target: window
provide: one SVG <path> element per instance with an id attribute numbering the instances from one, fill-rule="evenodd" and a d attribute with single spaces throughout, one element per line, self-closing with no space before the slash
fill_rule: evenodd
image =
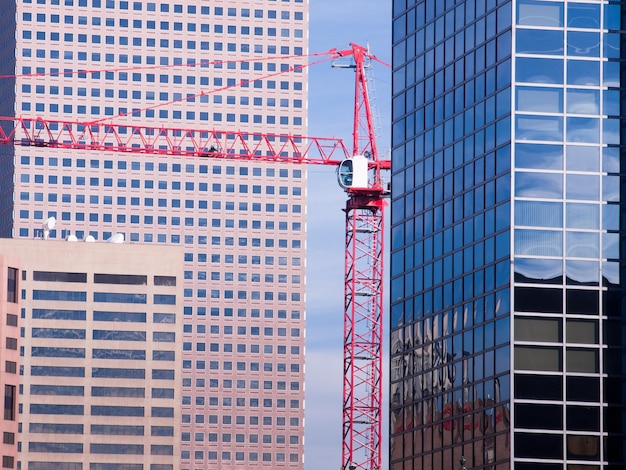
<path id="1" fill-rule="evenodd" d="M 17 296 L 18 298 L 17 291 L 18 287 L 17 280 L 18 272 L 17 268 L 13 268 L 9 267 L 7 275 L 7 302 L 17 303 Z"/>
<path id="2" fill-rule="evenodd" d="M 4 396 L 4 419 L 14 421 L 15 419 L 15 407 L 17 398 L 16 393 L 16 387 L 13 385 L 5 385 Z"/>
<path id="3" fill-rule="evenodd" d="M 17 363 L 13 361 L 5 361 L 5 372 L 13 374 L 16 374 L 17 370 Z"/>

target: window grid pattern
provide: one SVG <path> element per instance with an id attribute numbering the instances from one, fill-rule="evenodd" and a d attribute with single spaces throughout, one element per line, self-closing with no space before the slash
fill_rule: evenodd
<path id="1" fill-rule="evenodd" d="M 106 250 L 114 246 L 63 243 L 44 262 L 34 240 L 13 240 L 15 252 L 24 253 L 22 261 L 20 316 L 23 325 L 20 354 L 29 359 L 20 365 L 19 427 L 22 451 L 19 455 L 22 466 L 30 467 L 42 463 L 77 465 L 85 461 L 97 462 L 104 455 L 124 455 L 129 465 L 140 465 L 158 455 L 165 468 L 173 468 L 181 445 L 170 438 L 180 432 L 180 396 L 181 352 L 177 350 L 182 330 L 182 309 L 176 302 L 165 304 L 158 301 L 161 296 L 169 296 L 182 303 L 182 271 L 179 261 L 182 249 L 138 246 L 136 250 Z M 31 293 L 44 290 L 50 292 L 77 292 L 85 294 L 73 301 L 36 298 Z M 106 269 L 127 264 L 129 270 L 122 276 Z M 108 302 L 103 292 L 115 293 L 116 303 Z M 85 257 L 89 255 L 91 272 L 83 272 Z M 58 272 L 61 258 L 69 272 Z M 137 274 L 137 266 L 144 268 L 149 275 Z M 153 273 L 167 275 L 167 283 Z M 85 444 L 84 436 L 89 436 L 89 444 Z M 151 437 L 147 446 L 145 435 Z"/>
<path id="2" fill-rule="evenodd" d="M 464 455 L 469 468 L 508 468 L 510 464 L 510 319 L 509 258 L 510 253 L 511 65 L 511 2 L 467 2 L 456 4 L 428 0 L 423 2 L 398 2 L 394 3 L 393 142 L 393 171 L 391 281 L 391 427 L 390 460 L 392 468 L 454 468 Z"/>
<path id="3" fill-rule="evenodd" d="M 516 7 L 515 47 L 515 90 L 513 103 L 515 112 L 514 236 L 514 364 L 515 406 L 514 410 L 516 459 L 529 467 L 541 460 L 560 461 L 568 465 L 610 462 L 617 457 L 611 413 L 620 409 L 612 406 L 607 387 L 619 378 L 610 378 L 612 347 L 609 331 L 615 324 L 615 303 L 620 296 L 619 249 L 620 209 L 620 165 L 618 160 L 620 139 L 619 104 L 620 99 L 619 58 L 620 5 L 607 3 L 533 2 L 518 0 Z M 544 389 L 549 383 L 552 393 L 532 393 L 531 388 Z M 535 72 L 537 65 L 546 71 L 542 78 Z M 548 434 L 548 439 L 537 446 L 541 436 Z"/>
<path id="4" fill-rule="evenodd" d="M 468 468 L 552 469 L 617 465 L 624 460 L 623 433 L 624 396 L 614 388 L 622 382 L 624 347 L 614 330 L 623 328 L 620 253 L 621 136 L 620 105 L 622 100 L 620 46 L 624 6 L 619 2 L 529 0 L 451 3 L 422 1 L 394 2 L 393 198 L 392 203 L 391 302 L 392 313 L 391 468 L 452 468 L 464 455 Z M 496 309 L 490 313 L 487 277 L 467 277 L 446 290 L 446 285 L 465 272 L 488 269 L 495 258 Z M 479 133 L 495 120 L 495 155 L 479 163 L 479 151 L 492 152 Z M 483 222 L 491 220 L 495 227 L 494 258 L 480 244 L 492 234 Z M 455 204 L 467 181 L 480 188 Z M 490 394 L 480 378 L 488 372 L 495 376 Z"/>
<path id="5" fill-rule="evenodd" d="M 258 364 L 260 382 L 272 381 L 273 389 L 255 389 L 255 382 L 246 380 L 244 388 L 233 388 L 232 404 L 244 397 L 246 405 L 240 410 L 247 422 L 262 412 L 249 398 L 255 394 L 287 405 L 276 416 L 283 418 L 285 441 L 275 439 L 241 455 L 233 440 L 182 442 L 182 468 L 208 468 L 240 461 L 271 468 L 278 465 L 300 469 L 303 460 L 305 231 L 306 223 L 306 170 L 302 167 L 235 163 L 227 165 L 173 158 L 135 161 L 110 154 L 76 156 L 56 150 L 44 153 L 20 148 L 15 164 L 15 194 L 2 194 L 5 201 L 14 200 L 14 213 L 3 218 L 3 230 L 24 238 L 39 238 L 42 220 L 54 215 L 60 223 L 50 236 L 59 239 L 74 233 L 79 239 L 90 235 L 100 241 L 119 231 L 125 234 L 126 241 L 184 246 L 184 347 L 182 387 L 189 396 L 206 393 L 210 378 L 217 373 L 232 377 L 233 384 Z M 262 5 L 252 1 L 238 2 L 237 6 L 202 5 L 190 0 L 171 2 L 33 0 L 17 2 L 15 16 L 19 25 L 15 70 L 19 100 L 12 99 L 9 112 L 85 120 L 112 117 L 118 122 L 167 124 L 182 127 L 233 128 L 274 133 L 306 134 L 307 68 L 299 69 L 308 50 L 308 5 L 303 0 L 272 2 Z M 207 406 L 194 401 L 184 412 L 182 425 L 192 434 L 208 433 Z M 227 337 L 219 338 L 219 360 L 209 360 L 209 342 L 201 327 L 217 326 L 222 331 L 246 327 L 236 343 Z M 250 356 L 253 347 L 270 341 L 277 346 L 262 361 Z M 234 416 L 232 407 L 220 398 L 227 393 L 220 391 L 216 415 Z M 222 423 L 223 433 L 236 434 L 234 424 Z"/>

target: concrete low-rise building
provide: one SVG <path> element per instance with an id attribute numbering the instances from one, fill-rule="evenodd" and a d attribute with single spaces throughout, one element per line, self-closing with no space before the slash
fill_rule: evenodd
<path id="1" fill-rule="evenodd" d="M 182 255 L 180 247 L 129 244 L 3 239 L 0 246 L 1 282 L 8 287 L 3 299 L 3 323 L 0 328 L 3 350 L 2 381 L 5 403 L 3 430 L 3 468 L 21 468 L 9 464 L 12 458 L 25 470 L 106 470 L 122 463 L 127 470 L 173 470 L 179 468 L 180 398 L 182 335 Z"/>

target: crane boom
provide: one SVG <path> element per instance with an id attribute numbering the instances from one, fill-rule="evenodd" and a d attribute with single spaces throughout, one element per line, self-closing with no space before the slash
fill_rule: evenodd
<path id="1" fill-rule="evenodd" d="M 355 156 L 367 156 L 368 182 L 364 187 L 347 188 L 346 223 L 345 283 L 343 352 L 344 362 L 342 470 L 380 470 L 382 462 L 382 379 L 384 210 L 390 189 L 383 184 L 381 172 L 391 168 L 391 161 L 379 159 L 375 138 L 373 118 L 368 95 L 366 69 L 372 61 L 380 61 L 362 46 L 351 44 L 349 49 L 329 51 L 337 58 L 352 56 L 356 78 L 354 109 L 353 146 L 351 153 L 341 139 L 272 134 L 228 130 L 224 131 L 142 126 L 101 122 L 75 122 L 34 117 L 0 117 L 0 144 L 88 151 L 101 151 L 156 155 L 165 155 L 285 163 L 338 166 Z"/>
<path id="2" fill-rule="evenodd" d="M 0 144 L 70 149 L 122 152 L 148 154 L 204 157 L 326 165 L 336 166 L 350 154 L 342 139 L 298 136 L 286 134 L 273 134 L 237 131 L 189 129 L 167 127 L 133 126 L 99 122 L 90 123 L 26 117 L 8 117 L 0 116 Z"/>

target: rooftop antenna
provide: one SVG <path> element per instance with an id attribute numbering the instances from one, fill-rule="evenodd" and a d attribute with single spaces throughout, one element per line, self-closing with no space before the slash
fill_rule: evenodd
<path id="1" fill-rule="evenodd" d="M 50 217 L 44 222 L 42 227 L 43 231 L 43 239 L 46 240 L 49 238 L 50 231 L 53 230 L 56 224 L 56 220 L 54 216 Z"/>

